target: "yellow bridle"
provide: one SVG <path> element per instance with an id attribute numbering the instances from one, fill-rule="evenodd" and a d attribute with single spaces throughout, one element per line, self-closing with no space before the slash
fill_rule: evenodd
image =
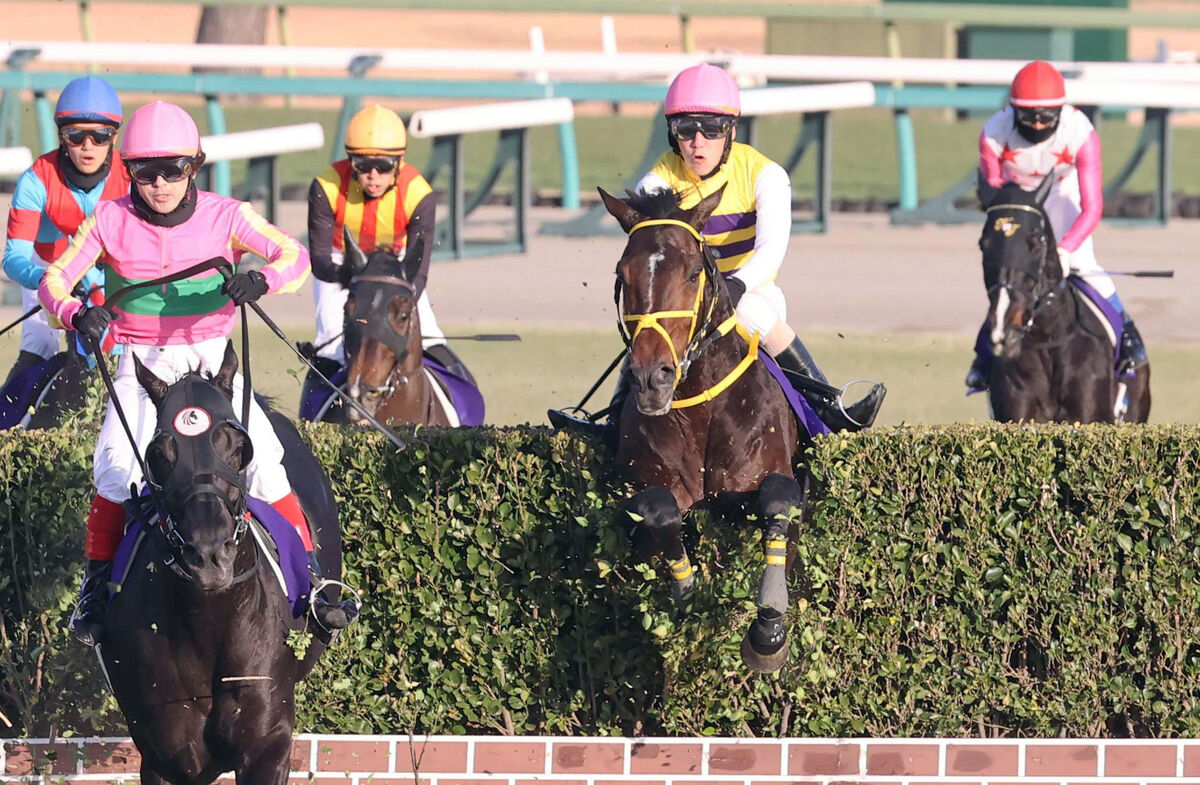
<path id="1" fill-rule="evenodd" d="M 701 270 L 695 300 L 690 310 L 677 310 L 659 311 L 643 314 L 625 314 L 622 318 L 628 332 L 628 323 L 633 322 L 633 330 L 627 334 L 630 347 L 642 330 L 649 329 L 658 333 L 666 343 L 671 354 L 675 373 L 675 386 L 681 382 L 684 372 L 683 359 L 677 353 L 673 341 L 658 320 L 669 318 L 686 318 L 690 319 L 686 354 L 691 347 L 699 324 L 704 291 L 707 284 L 707 270 Z M 716 384 L 697 395 L 684 399 L 674 400 L 671 405 L 673 409 L 685 408 L 712 400 L 737 380 L 757 360 L 759 335 L 750 336 L 737 324 L 736 315 L 732 315 L 715 329 L 722 337 L 735 328 L 750 344 L 748 353 L 734 369 Z M 702 253 L 707 254 L 706 241 L 697 229 L 684 221 L 673 219 L 649 219 L 637 223 L 629 229 L 629 235 L 643 228 L 660 225 L 681 227 L 688 231 L 700 244 Z M 716 303 L 714 299 L 710 304 L 704 322 L 711 316 Z"/>

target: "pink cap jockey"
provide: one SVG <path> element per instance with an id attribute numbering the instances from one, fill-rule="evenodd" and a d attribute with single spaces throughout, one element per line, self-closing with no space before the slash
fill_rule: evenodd
<path id="1" fill-rule="evenodd" d="M 121 155 L 126 160 L 167 157 L 193 157 L 201 154 L 200 136 L 196 124 L 190 115 L 179 106 L 159 100 L 141 107 L 131 115 L 122 138 Z"/>
<path id="2" fill-rule="evenodd" d="M 674 79 L 668 90 L 664 105 L 665 115 L 669 117 L 676 114 L 701 113 L 736 116 L 740 115 L 741 109 L 739 89 L 731 76 L 722 68 L 705 63 L 684 69 Z"/>

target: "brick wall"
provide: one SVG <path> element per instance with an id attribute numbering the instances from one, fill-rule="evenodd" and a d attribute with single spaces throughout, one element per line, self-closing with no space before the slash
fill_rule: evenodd
<path id="1" fill-rule="evenodd" d="M 776 783 L 828 785 L 851 781 L 896 785 L 1068 785 L 1098 783 L 1159 785 L 1189 781 L 1200 783 L 1200 740 L 1110 740 L 810 739 L 768 740 L 751 739 L 649 738 L 328 736 L 302 735 L 295 740 L 292 757 L 293 785 L 661 785 L 772 785 Z M 40 781 L 40 774 L 50 775 L 48 782 L 129 783 L 137 775 L 139 756 L 129 739 L 0 740 L 0 781 Z"/>

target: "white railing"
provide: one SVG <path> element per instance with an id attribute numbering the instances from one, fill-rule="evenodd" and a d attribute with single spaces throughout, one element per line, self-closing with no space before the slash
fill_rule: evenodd
<path id="1" fill-rule="evenodd" d="M 565 98 L 521 101 L 417 111 L 411 117 L 408 130 L 410 135 L 417 138 L 432 137 L 491 130 L 500 130 L 559 124 L 572 122 L 574 117 L 572 100 Z"/>
<path id="2" fill-rule="evenodd" d="M 826 112 L 840 109 L 869 107 L 875 105 L 875 86 L 869 82 L 850 82 L 844 83 L 791 87 L 772 87 L 741 91 L 742 115 L 752 116 L 814 112 Z"/>
<path id="3" fill-rule="evenodd" d="M 0 176 L 20 175 L 33 164 L 33 158 L 31 151 L 25 147 L 0 148 Z"/>
<path id="4" fill-rule="evenodd" d="M 322 148 L 325 143 L 324 130 L 318 122 L 306 123 L 201 137 L 201 145 L 209 162 L 259 158 Z"/>

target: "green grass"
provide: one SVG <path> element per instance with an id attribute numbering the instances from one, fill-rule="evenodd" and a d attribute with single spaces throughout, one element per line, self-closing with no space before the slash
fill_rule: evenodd
<path id="1" fill-rule="evenodd" d="M 919 423 L 928 424 L 988 420 L 987 402 L 983 396 L 964 397 L 962 380 L 970 360 L 971 339 L 967 336 L 910 333 L 858 334 L 812 333 L 803 336 L 828 376 L 838 383 L 865 376 L 884 381 L 890 389 L 877 424 Z M 525 423 L 546 424 L 545 410 L 576 404 L 622 346 L 614 330 L 530 330 L 520 326 L 498 324 L 484 329 L 476 325 L 472 330 L 520 331 L 524 340 L 518 343 L 461 343 L 455 346 L 479 381 L 486 397 L 489 423 L 503 425 Z M 1200 422 L 1200 397 L 1193 393 L 1200 385 L 1200 345 L 1170 344 L 1150 346 L 1154 372 L 1152 422 Z M 252 332 L 253 381 L 257 390 L 275 398 L 283 411 L 295 416 L 302 374 L 300 362 L 263 328 Z M 0 366 L 5 374 L 16 353 L 16 338 L 0 340 Z M 593 411 L 607 405 L 612 378 L 588 404 Z M 294 339 L 312 337 L 296 329 Z"/>
<path id="2" fill-rule="evenodd" d="M 834 114 L 834 196 L 860 198 L 871 196 L 887 201 L 897 198 L 897 170 L 894 125 L 889 111 L 881 109 L 844 110 Z M 634 172 L 646 148 L 652 127 L 660 118 L 608 115 L 578 117 L 575 122 L 580 165 L 580 186 L 586 197 L 597 185 L 612 191 L 641 172 Z M 917 110 L 913 113 L 919 169 L 919 188 L 922 198 L 930 197 L 959 181 L 977 164 L 977 141 L 984 118 L 947 122 L 943 110 Z M 234 131 L 313 121 L 322 123 L 329 140 L 336 130 L 337 111 L 231 105 L 226 108 L 227 130 Z M 539 127 L 530 131 L 531 171 L 535 189 L 557 191 L 561 186 L 561 170 L 556 127 Z M 1189 193 L 1200 193 L 1200 128 L 1174 128 L 1172 172 L 1174 187 Z M 1106 173 L 1114 173 L 1134 150 L 1141 129 L 1114 117 L 1103 120 L 1100 131 L 1105 151 Z M 760 120 L 759 147 L 775 160 L 787 159 L 799 131 L 797 117 L 767 117 Z M 324 149 L 286 155 L 281 158 L 281 183 L 306 184 L 329 164 L 329 143 Z M 468 189 L 480 181 L 491 162 L 498 135 L 481 132 L 464 137 L 464 156 Z M 431 145 L 428 139 L 412 139 L 408 159 L 420 168 L 428 163 Z M 1149 191 L 1154 184 L 1150 164 L 1142 165 L 1128 186 L 1131 191 Z M 813 165 L 806 159 L 794 177 L 798 194 L 810 192 L 813 180 Z M 23 138 L 27 143 L 36 138 L 32 117 L 27 108 L 23 113 Z M 240 183 L 244 177 L 245 163 L 233 163 L 233 182 Z M 206 126 L 201 106 L 192 107 L 202 129 Z M 501 189 L 511 189 L 511 172 L 501 182 Z"/>

